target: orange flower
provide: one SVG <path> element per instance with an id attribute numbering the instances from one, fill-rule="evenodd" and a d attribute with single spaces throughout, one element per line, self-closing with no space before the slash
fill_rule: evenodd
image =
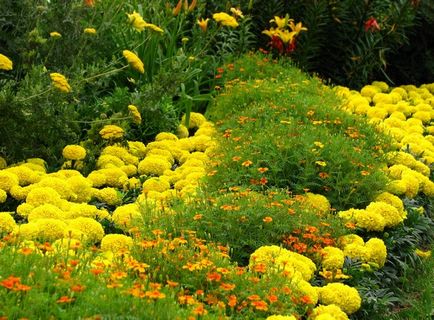
<path id="1" fill-rule="evenodd" d="M 268 183 L 268 179 L 264 177 L 259 180 L 259 181 L 261 185 L 264 185 Z"/>
<path id="2" fill-rule="evenodd" d="M 223 283 L 221 283 L 220 288 L 224 290 L 229 291 L 233 290 L 236 286 L 235 284 Z"/>
<path id="3" fill-rule="evenodd" d="M 347 222 L 345 225 L 346 228 L 350 229 L 354 229 L 356 228 L 356 224 L 351 222 Z"/>
<path id="4" fill-rule="evenodd" d="M 248 167 L 253 164 L 253 162 L 249 160 L 247 160 L 243 162 L 242 165 L 243 166 Z"/>
<path id="5" fill-rule="evenodd" d="M 11 290 L 16 291 L 27 291 L 31 290 L 31 287 L 20 283 L 17 283 L 13 289 Z"/>
<path id="6" fill-rule="evenodd" d="M 305 295 L 301 297 L 300 300 L 302 303 L 307 304 L 311 304 L 313 303 L 311 298 L 309 296 Z"/>
<path id="7" fill-rule="evenodd" d="M 91 269 L 90 272 L 96 276 L 102 273 L 104 273 L 104 269 Z"/>
<path id="8" fill-rule="evenodd" d="M 253 265 L 253 271 L 261 273 L 265 273 L 267 269 L 265 264 L 261 263 L 260 263 Z"/>
<path id="9" fill-rule="evenodd" d="M 179 285 L 179 283 L 177 282 L 172 281 L 168 280 L 167 279 L 167 283 L 169 287 L 175 287 Z"/>
<path id="10" fill-rule="evenodd" d="M 266 216 L 268 217 L 263 218 L 263 222 L 266 223 L 271 223 L 273 221 L 272 217 Z"/>
<path id="11" fill-rule="evenodd" d="M 31 254 L 33 251 L 33 249 L 32 248 L 24 247 L 23 249 L 22 247 L 19 251 L 20 254 L 27 255 Z"/>
<path id="12" fill-rule="evenodd" d="M 246 298 L 251 301 L 256 301 L 261 300 L 260 296 L 256 294 L 255 295 L 251 295 L 248 297 Z"/>
<path id="13" fill-rule="evenodd" d="M 0 282 L 0 285 L 8 289 L 12 289 L 15 285 L 20 283 L 20 281 L 21 281 L 19 277 L 15 277 L 11 275 L 6 279 Z"/>
<path id="14" fill-rule="evenodd" d="M 217 273 L 218 272 L 214 272 L 212 273 L 208 273 L 207 275 L 207 279 L 210 281 L 214 281 L 219 282 L 221 279 L 221 274 Z"/>
<path id="15" fill-rule="evenodd" d="M 260 173 L 264 173 L 268 171 L 270 169 L 265 167 L 261 167 L 257 169 Z"/>
<path id="16" fill-rule="evenodd" d="M 237 297 L 234 295 L 230 295 L 228 298 L 228 306 L 232 308 L 237 304 Z"/>
<path id="17" fill-rule="evenodd" d="M 237 156 L 236 156 L 232 157 L 233 162 L 234 161 L 238 161 L 241 160 L 241 157 Z"/>
<path id="18" fill-rule="evenodd" d="M 162 299 L 166 297 L 166 295 L 157 290 L 152 290 L 154 291 L 146 291 L 145 294 L 146 297 L 157 300 L 158 299 Z"/>
<path id="19" fill-rule="evenodd" d="M 370 175 L 370 172 L 365 170 L 363 170 L 362 172 L 361 170 L 361 175 L 365 176 Z"/>
<path id="20" fill-rule="evenodd" d="M 196 308 L 193 311 L 194 314 L 197 315 L 205 315 L 209 312 L 205 309 L 204 304 L 200 303 L 201 304 L 198 304 Z"/>
<path id="21" fill-rule="evenodd" d="M 254 301 L 250 304 L 256 308 L 254 309 L 265 311 L 269 310 L 268 309 L 268 305 L 265 301 L 259 300 L 261 301 Z"/>
<path id="22" fill-rule="evenodd" d="M 198 220 L 202 219 L 203 215 L 201 214 L 196 214 L 193 218 L 193 220 Z"/>
<path id="23" fill-rule="evenodd" d="M 81 292 L 85 290 L 86 286 L 79 284 L 75 284 L 77 285 L 72 285 L 71 287 L 71 291 L 76 292 Z"/>
<path id="24" fill-rule="evenodd" d="M 60 303 L 69 303 L 75 300 L 74 299 L 74 298 L 66 296 L 62 296 L 55 302 Z"/>
<path id="25" fill-rule="evenodd" d="M 318 174 L 321 179 L 325 179 L 329 177 L 329 174 L 325 172 L 321 172 Z"/>
<path id="26" fill-rule="evenodd" d="M 268 299 L 270 303 L 273 303 L 278 301 L 278 297 L 275 295 L 271 294 L 267 296 L 267 300 Z"/>

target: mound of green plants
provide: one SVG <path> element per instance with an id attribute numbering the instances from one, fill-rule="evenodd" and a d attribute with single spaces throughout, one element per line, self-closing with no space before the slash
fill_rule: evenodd
<path id="1" fill-rule="evenodd" d="M 217 172 L 212 178 L 212 185 L 223 187 L 248 186 L 256 190 L 263 190 L 269 187 L 283 188 L 296 194 L 310 192 L 325 195 L 329 200 L 333 208 L 340 210 L 362 207 L 371 201 L 380 190 L 384 190 L 386 179 L 382 169 L 385 162 L 383 155 L 388 150 L 390 142 L 386 136 L 379 133 L 360 117 L 346 113 L 340 107 L 342 102 L 329 87 L 323 85 L 319 79 L 308 78 L 290 64 L 265 62 L 259 55 L 239 60 L 227 70 L 227 80 L 224 92 L 215 101 L 208 111 L 208 116 L 218 122 L 219 127 L 223 133 L 221 137 L 224 155 L 216 168 Z"/>

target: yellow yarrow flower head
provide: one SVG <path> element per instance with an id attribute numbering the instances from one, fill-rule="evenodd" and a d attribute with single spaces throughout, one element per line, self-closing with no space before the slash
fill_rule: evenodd
<path id="1" fill-rule="evenodd" d="M 221 24 L 222 26 L 226 26 L 234 28 L 238 27 L 239 24 L 238 23 L 234 17 L 229 15 L 229 14 L 222 12 L 218 13 L 213 14 L 213 19 L 217 22 Z"/>
<path id="2" fill-rule="evenodd" d="M 62 36 L 59 32 L 53 31 L 55 32 L 50 32 L 50 37 L 54 39 L 57 39 L 62 37 Z"/>
<path id="3" fill-rule="evenodd" d="M 68 160 L 81 160 L 85 158 L 86 156 L 86 149 L 78 145 L 69 145 L 65 146 L 62 152 L 63 157 Z"/>
<path id="4" fill-rule="evenodd" d="M 72 91 L 70 86 L 66 78 L 66 77 L 59 73 L 50 73 L 50 77 L 52 81 L 53 86 L 63 92 L 68 93 Z"/>
<path id="5" fill-rule="evenodd" d="M 123 50 L 123 55 L 126 59 L 130 66 L 134 69 L 143 74 L 144 72 L 144 65 L 143 63 L 137 55 L 132 52 L 128 50 Z"/>
<path id="6" fill-rule="evenodd" d="M 85 28 L 84 31 L 85 34 L 95 35 L 97 33 L 96 30 L 97 29 L 91 28 Z"/>
<path id="7" fill-rule="evenodd" d="M 128 108 L 129 111 L 131 116 L 133 117 L 133 122 L 137 124 L 140 124 L 142 120 L 142 119 L 141 115 L 136 106 L 132 105 L 129 105 Z"/>
<path id="8" fill-rule="evenodd" d="M 13 62 L 6 56 L 2 54 L 0 54 L 0 70 L 12 70 L 13 68 Z"/>
<path id="9" fill-rule="evenodd" d="M 122 138 L 124 134 L 124 130 L 120 127 L 115 125 L 105 125 L 100 131 L 99 133 L 102 138 L 107 140 L 111 139 L 115 139 Z"/>

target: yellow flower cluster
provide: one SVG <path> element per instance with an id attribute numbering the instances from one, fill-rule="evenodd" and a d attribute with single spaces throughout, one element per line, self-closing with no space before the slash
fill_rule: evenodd
<path id="1" fill-rule="evenodd" d="M 284 273 L 291 277 L 299 276 L 308 282 L 312 277 L 316 269 L 316 266 L 312 260 L 304 256 L 286 249 L 273 245 L 271 246 L 262 246 L 250 255 L 249 266 L 252 270 L 259 264 L 263 264 L 269 272 L 273 272 Z"/>
<path id="2" fill-rule="evenodd" d="M 143 74 L 144 72 L 144 64 L 136 54 L 128 50 L 123 50 L 123 55 L 132 68 L 139 72 Z"/>
<path id="3" fill-rule="evenodd" d="M 4 70 L 8 71 L 13 69 L 13 62 L 6 56 L 2 54 L 0 54 L 0 70 Z"/>
<path id="4" fill-rule="evenodd" d="M 321 252 L 322 262 L 321 260 L 322 267 L 326 269 L 327 270 L 334 270 L 341 269 L 343 266 L 345 257 L 343 252 L 341 249 L 334 247 L 328 246 L 324 248 L 323 248 Z"/>
<path id="5" fill-rule="evenodd" d="M 65 146 L 62 152 L 63 157 L 68 160 L 81 160 L 85 158 L 86 156 L 86 149 L 78 145 L 69 145 Z"/>
<path id="6" fill-rule="evenodd" d="M 239 25 L 236 19 L 232 16 L 224 12 L 218 12 L 220 13 L 215 13 L 213 14 L 213 18 L 216 22 L 221 24 L 222 26 L 226 26 L 234 28 L 238 27 Z"/>
<path id="7" fill-rule="evenodd" d="M 318 289 L 319 293 L 319 297 L 320 303 L 327 305 L 333 304 L 337 306 L 344 312 L 349 315 L 357 311 L 361 306 L 361 297 L 356 289 L 344 284 L 340 283 L 330 283 L 325 286 Z"/>
<path id="8" fill-rule="evenodd" d="M 346 313 L 342 311 L 342 310 L 338 305 L 334 304 L 331 304 L 327 305 L 319 305 L 318 307 L 314 308 L 312 312 L 309 317 L 309 319 L 314 320 L 328 319 L 324 317 L 329 315 L 329 319 L 340 320 L 347 320 L 349 319 Z"/>
<path id="9" fill-rule="evenodd" d="M 339 239 L 339 245 L 343 252 L 344 256 L 347 256 L 352 259 L 356 259 L 373 266 L 377 268 L 380 268 L 384 266 L 387 256 L 387 249 L 382 239 L 376 238 L 371 238 L 365 243 L 361 237 L 354 234 L 350 234 L 345 236 L 344 236 Z"/>
<path id="10" fill-rule="evenodd" d="M 295 316 L 291 315 L 292 316 L 275 315 L 271 315 L 266 318 L 266 320 L 297 320 L 297 318 Z"/>
<path id="11" fill-rule="evenodd" d="M 61 91 L 67 93 L 71 92 L 71 88 L 65 76 L 59 73 L 50 73 L 50 77 L 52 81 L 53 86 L 60 90 Z"/>
<path id="12" fill-rule="evenodd" d="M 117 234 L 108 234 L 110 235 L 105 235 L 101 241 L 101 250 L 104 251 L 110 251 L 114 253 L 115 254 L 119 252 L 125 251 L 129 251 L 129 249 L 131 249 L 133 245 L 133 239 L 130 237 L 125 235 Z"/>
<path id="13" fill-rule="evenodd" d="M 132 14 L 127 14 L 129 22 L 134 28 L 136 31 L 141 32 L 146 28 L 155 31 L 159 33 L 164 33 L 164 30 L 157 26 L 153 24 L 147 23 L 140 14 L 135 11 L 134 10 Z"/>
<path id="14" fill-rule="evenodd" d="M 99 133 L 102 138 L 108 140 L 113 139 L 117 139 L 122 138 L 124 134 L 124 130 L 120 127 L 115 125 L 105 125 L 100 131 Z"/>
<path id="15" fill-rule="evenodd" d="M 129 104 L 128 109 L 130 113 L 133 118 L 133 122 L 137 124 L 140 124 L 142 120 L 142 119 L 141 115 L 136 106 L 132 105 L 130 105 Z"/>

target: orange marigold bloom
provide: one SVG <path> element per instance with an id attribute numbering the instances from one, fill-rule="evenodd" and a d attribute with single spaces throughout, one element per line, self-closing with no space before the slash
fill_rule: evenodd
<path id="1" fill-rule="evenodd" d="M 221 283 L 220 288 L 224 290 L 229 291 L 233 290 L 236 286 L 235 284 L 223 283 Z"/>
<path id="2" fill-rule="evenodd" d="M 230 295 L 228 298 L 228 306 L 232 308 L 237 304 L 237 297 L 234 295 Z"/>
<path id="3" fill-rule="evenodd" d="M 221 274 L 217 273 L 218 272 L 214 272 L 212 273 L 208 273 L 207 275 L 207 279 L 210 281 L 214 281 L 219 282 L 221 279 Z"/>
<path id="4" fill-rule="evenodd" d="M 162 299 L 166 297 L 166 295 L 157 290 L 152 290 L 154 291 L 147 291 L 145 292 L 145 296 L 152 299 Z"/>
<path id="5" fill-rule="evenodd" d="M 269 223 L 273 221 L 272 217 L 266 216 L 268 217 L 263 218 L 263 222 L 265 223 Z"/>
<path id="6" fill-rule="evenodd" d="M 194 314 L 199 315 L 205 315 L 209 312 L 205 309 L 204 304 L 200 303 L 193 311 Z"/>
<path id="7" fill-rule="evenodd" d="M 265 301 L 259 300 L 261 301 L 254 301 L 250 304 L 256 308 L 254 309 L 265 311 L 269 310 L 268 309 L 268 305 Z"/>
<path id="8" fill-rule="evenodd" d="M 86 286 L 80 284 L 76 284 L 76 285 L 71 286 L 71 291 L 76 292 L 81 292 L 85 290 L 86 288 Z"/>
<path id="9" fill-rule="evenodd" d="M 265 167 L 261 167 L 257 169 L 260 173 L 264 173 L 268 171 L 270 169 Z"/>
<path id="10" fill-rule="evenodd" d="M 251 301 L 256 301 L 261 300 L 260 296 L 256 294 L 255 295 L 251 295 L 248 297 L 246 298 Z"/>
<path id="11" fill-rule="evenodd" d="M 242 165 L 243 166 L 248 167 L 253 164 L 253 162 L 249 160 L 247 160 L 243 162 Z"/>
<path id="12" fill-rule="evenodd" d="M 232 157 L 233 162 L 234 161 L 238 161 L 241 160 L 241 157 L 239 156 L 236 156 Z"/>
<path id="13" fill-rule="evenodd" d="M 62 296 L 55 302 L 60 303 L 69 303 L 75 300 L 74 299 L 74 298 L 66 296 Z"/>

